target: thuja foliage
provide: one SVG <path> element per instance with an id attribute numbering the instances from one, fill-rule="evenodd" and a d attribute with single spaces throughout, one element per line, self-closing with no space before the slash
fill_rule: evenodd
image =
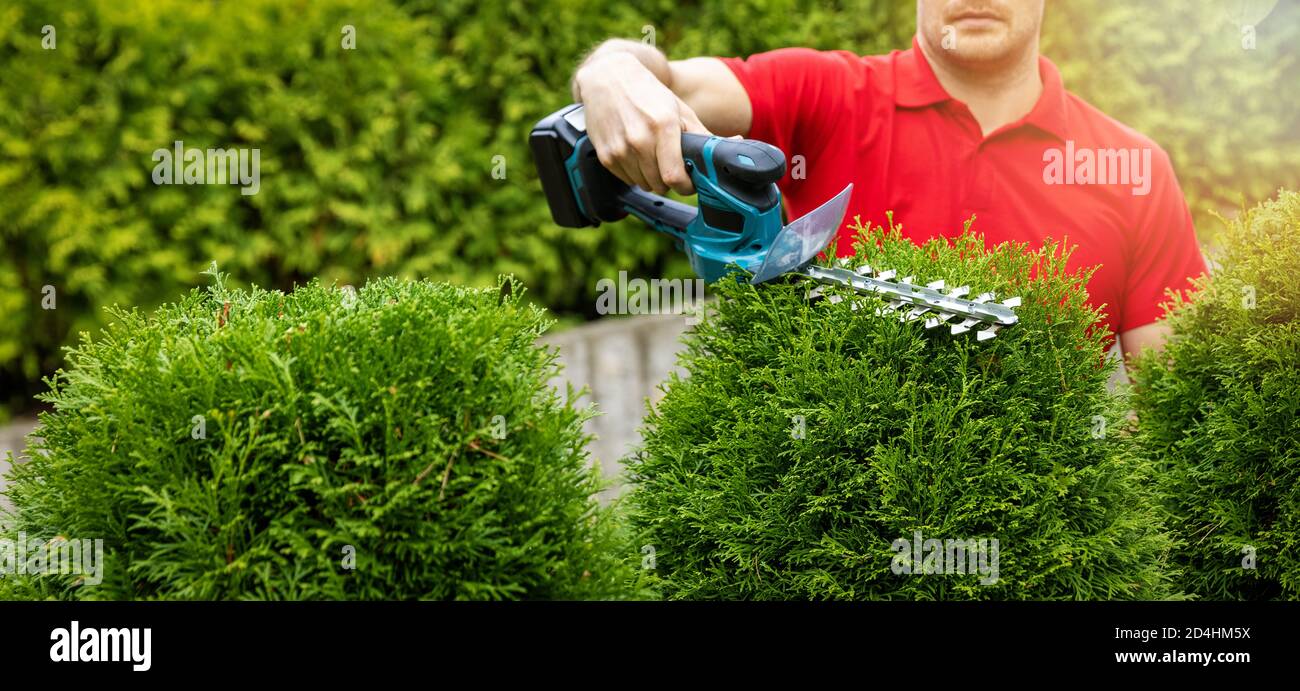
<path id="1" fill-rule="evenodd" d="M 535 343 L 550 322 L 541 309 L 522 302 L 519 284 L 504 280 L 493 290 L 382 278 L 354 292 L 315 281 L 291 293 L 228 290 L 219 277 L 214 285 L 150 313 L 116 310 L 102 337 L 84 340 L 68 353 L 69 366 L 51 379 L 46 413 L 30 461 L 15 468 L 8 493 L 17 512 L 8 537 L 104 539 L 107 553 L 102 584 L 90 587 L 64 577 L 0 578 L 7 596 L 108 599 L 179 598 L 479 599 L 616 597 L 628 575 L 613 546 L 621 534 L 610 510 L 595 502 L 599 473 L 587 464 L 582 425 L 589 413 L 569 406 L 546 382 L 556 371 L 555 353 Z"/>
<path id="2" fill-rule="evenodd" d="M 1175 295 L 1169 319 L 1174 334 L 1162 354 L 1149 353 L 1140 360 L 1135 379 L 1135 403 L 1143 433 L 1140 438 L 1148 455 L 1161 465 L 1160 484 L 1170 516 L 1169 525 L 1179 543 L 1177 558 L 1186 571 L 1185 590 L 1208 599 L 1300 599 L 1300 282 L 1296 275 L 1300 254 L 1295 238 L 1300 231 L 1300 194 L 1284 192 L 1274 200 L 1255 207 L 1225 227 L 1225 250 L 1216 269 L 1190 298 Z"/>
<path id="3" fill-rule="evenodd" d="M 1042 51 L 1060 67 L 1065 86 L 1109 115 L 1153 138 L 1171 157 L 1202 241 L 1217 245 L 1220 226 L 1213 215 L 1265 201 L 1283 184 L 1295 181 L 1294 162 L 1300 154 L 1300 90 L 1288 88 L 1300 66 L 1300 3 L 1271 0 L 1236 0 L 1232 2 L 1189 2 L 1185 0 L 1147 0 L 1127 3 L 1087 0 L 1046 5 Z"/>
<path id="4" fill-rule="evenodd" d="M 526 134 L 538 119 L 570 101 L 568 79 L 583 54 L 605 37 L 649 38 L 679 58 L 696 52 L 745 53 L 816 39 L 820 46 L 882 51 L 907 42 L 913 8 L 856 0 L 842 6 L 856 18 L 851 27 L 817 0 L 737 0 L 726 5 L 668 0 L 631 4 L 620 1 L 527 2 L 523 0 L 335 0 L 198 3 L 187 0 L 9 0 L 0 11 L 0 236 L 0 408 L 25 408 L 78 332 L 102 327 L 105 306 L 124 304 L 152 308 L 195 286 L 195 269 L 214 259 L 242 280 L 285 291 L 313 277 L 357 285 L 368 275 L 443 276 L 468 285 L 491 286 L 498 274 L 514 274 L 531 287 L 530 297 L 555 311 L 596 316 L 590 291 L 597 279 L 627 269 L 654 276 L 688 276 L 687 262 L 662 237 L 620 223 L 577 232 L 553 224 L 533 168 Z M 242 195 L 235 185 L 153 185 L 154 152 L 179 140 L 192 149 L 260 149 L 261 185 L 257 195 Z M 56 290 L 57 309 L 44 309 L 46 285 Z M 42 47 L 47 25 L 55 30 L 53 50 Z"/>
<path id="5" fill-rule="evenodd" d="M 1169 546 L 1147 487 L 1149 465 L 1131 456 L 1121 435 L 1122 405 L 1108 393 L 1102 331 L 1090 327 L 1098 314 L 1084 302 L 1085 275 L 1066 273 L 1064 251 L 1052 243 L 1036 251 L 1008 243 L 986 252 L 982 239 L 969 231 L 916 246 L 894 229 L 861 229 L 856 261 L 914 276 L 918 284 L 938 280 L 1023 299 L 1019 324 L 984 342 L 874 313 L 881 300 L 834 289 L 844 300 L 808 301 L 802 281 L 756 287 L 723 279 L 716 311 L 689 335 L 680 363 L 690 377 L 671 377 L 664 398 L 647 418 L 644 447 L 632 460 L 634 520 L 642 540 L 656 547 L 658 587 L 671 598 L 835 599 L 1091 599 L 1164 597 L 1170 595 L 1161 560 Z M 995 580 L 954 559 L 914 562 L 917 535 L 924 540 L 998 541 Z"/>

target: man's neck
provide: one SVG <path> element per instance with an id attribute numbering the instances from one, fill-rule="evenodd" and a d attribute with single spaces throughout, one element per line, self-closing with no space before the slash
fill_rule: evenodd
<path id="1" fill-rule="evenodd" d="M 966 104 L 986 136 L 992 132 L 1027 115 L 1036 104 L 1043 90 L 1042 80 L 1039 72 L 1037 46 L 1033 45 L 1022 55 L 1008 61 L 1006 65 L 995 69 L 968 70 L 945 62 L 942 55 L 928 46 L 922 37 L 918 42 L 927 61 L 941 85 L 950 96 Z"/>

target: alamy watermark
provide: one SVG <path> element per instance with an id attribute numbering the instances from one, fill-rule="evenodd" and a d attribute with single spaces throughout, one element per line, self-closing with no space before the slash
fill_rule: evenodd
<path id="1" fill-rule="evenodd" d="M 79 621 L 73 619 L 68 627 L 57 627 L 50 632 L 51 645 L 49 655 L 51 662 L 85 663 L 90 662 L 129 663 L 134 671 L 148 671 L 151 667 L 151 650 L 152 628 L 112 628 L 82 627 Z"/>
<path id="2" fill-rule="evenodd" d="M 1221 0 L 1217 6 L 1224 19 L 1237 29 L 1240 45 L 1243 50 L 1257 50 L 1257 28 L 1272 12 L 1278 4 L 1278 0 Z"/>
<path id="3" fill-rule="evenodd" d="M 1052 147 L 1045 149 L 1043 156 L 1043 182 L 1049 185 L 1117 185 L 1130 186 L 1132 196 L 1144 196 L 1150 193 L 1152 148 L 1099 148 L 1077 147 L 1073 140 L 1067 140 L 1064 148 Z"/>
<path id="4" fill-rule="evenodd" d="M 992 585 L 997 583 L 999 578 L 999 540 L 995 538 L 947 539 L 925 538 L 920 530 L 915 530 L 912 541 L 901 537 L 892 543 L 891 548 L 896 553 L 891 564 L 891 571 L 897 575 L 966 574 L 979 574 L 981 585 Z"/>
<path id="5" fill-rule="evenodd" d="M 94 587 L 103 582 L 104 548 L 102 539 L 69 539 L 59 536 L 51 539 L 29 538 L 25 532 L 19 532 L 16 541 L 8 538 L 0 539 L 0 578 L 15 575 L 46 575 L 81 576 L 81 584 Z"/>
<path id="6" fill-rule="evenodd" d="M 1241 560 L 1241 568 L 1248 570 L 1257 570 L 1257 551 L 1254 545 L 1243 545 L 1240 551 L 1243 556 Z"/>
<path id="7" fill-rule="evenodd" d="M 228 184 L 241 186 L 240 194 L 248 196 L 257 194 L 260 189 L 260 149 L 254 148 L 209 149 L 185 148 L 183 141 L 176 140 L 172 149 L 160 148 L 153 152 L 152 159 L 157 163 L 152 172 L 152 180 L 156 185 Z"/>
<path id="8" fill-rule="evenodd" d="M 627 271 L 619 271 L 618 279 L 602 278 L 596 282 L 596 312 L 601 315 L 687 314 L 687 324 L 693 325 L 699 323 L 704 296 L 705 282 L 701 279 L 656 279 L 628 278 Z"/>

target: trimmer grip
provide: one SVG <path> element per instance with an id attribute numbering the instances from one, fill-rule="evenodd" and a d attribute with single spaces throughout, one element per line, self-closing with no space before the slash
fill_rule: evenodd
<path id="1" fill-rule="evenodd" d="M 690 160 L 701 172 L 706 169 L 704 161 L 704 152 L 707 144 L 712 138 L 711 136 L 684 132 L 681 136 L 681 144 L 683 159 Z"/>

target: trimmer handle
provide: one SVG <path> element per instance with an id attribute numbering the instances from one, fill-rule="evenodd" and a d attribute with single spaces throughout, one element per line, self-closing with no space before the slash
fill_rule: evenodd
<path id="1" fill-rule="evenodd" d="M 773 185 L 785 175 L 785 155 L 774 146 L 757 140 L 720 138 L 692 133 L 683 133 L 682 138 L 683 157 L 694 164 L 695 171 L 703 173 L 715 181 L 725 190 L 759 208 L 766 209 L 780 201 Z M 716 140 L 711 152 L 711 161 L 705 161 L 708 142 Z"/>

